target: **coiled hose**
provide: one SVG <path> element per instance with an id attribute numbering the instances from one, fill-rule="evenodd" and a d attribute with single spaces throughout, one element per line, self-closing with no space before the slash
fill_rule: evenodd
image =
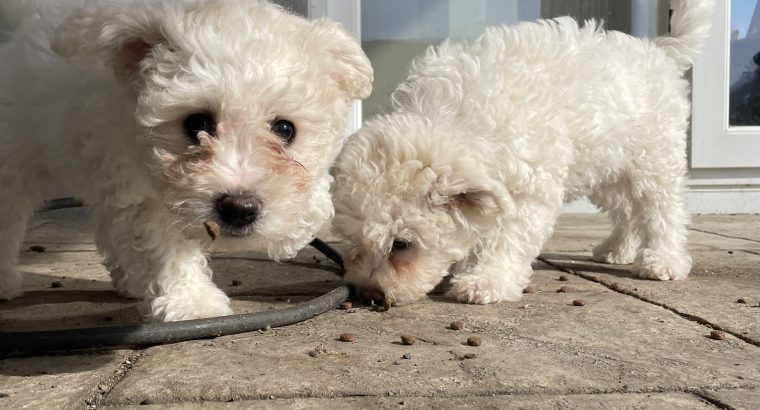
<path id="1" fill-rule="evenodd" d="M 0 332 L 0 357 L 25 356 L 65 351 L 106 347 L 152 345 L 215 337 L 285 326 L 304 321 L 330 310 L 349 298 L 349 289 L 345 285 L 336 288 L 323 295 L 302 303 L 286 308 L 261 312 L 202 319 L 171 322 L 70 329 L 47 331 L 15 332 Z M 46 202 L 38 211 L 45 211 L 83 206 L 82 202 L 72 198 L 61 198 Z M 316 239 L 310 244 L 342 268 L 344 263 L 339 253 L 321 240 Z"/>

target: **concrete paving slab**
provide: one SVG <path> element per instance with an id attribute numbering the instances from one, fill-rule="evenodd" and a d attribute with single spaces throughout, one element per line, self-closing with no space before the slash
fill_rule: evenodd
<path id="1" fill-rule="evenodd" d="M 578 272 L 602 284 L 569 274 L 569 281 L 559 281 L 560 271 L 538 264 L 533 289 L 521 302 L 479 306 L 456 305 L 435 294 L 430 300 L 380 313 L 362 306 L 348 311 L 336 310 L 308 322 L 285 328 L 139 350 L 11 359 L 0 362 L 0 408 L 77 408 L 89 402 L 123 407 L 153 402 L 155 406 L 257 408 L 292 406 L 296 408 L 347 407 L 451 408 L 465 406 L 535 408 L 692 408 L 709 407 L 703 396 L 736 408 L 754 408 L 760 383 L 760 349 L 755 344 L 760 313 L 757 269 L 760 245 L 746 229 L 734 235 L 709 233 L 722 227 L 752 225 L 750 216 L 695 218 L 690 245 L 695 261 L 695 274 L 687 281 L 672 283 L 644 281 L 631 277 L 628 268 L 589 263 L 589 250 L 609 232 L 606 220 L 600 215 L 564 215 L 547 250 L 548 259 L 557 264 L 584 265 Z M 45 253 L 22 252 L 22 271 L 27 272 L 26 297 L 0 305 L 0 329 L 30 330 L 138 322 L 144 320 L 136 302 L 116 296 L 93 245 L 83 209 L 42 213 L 32 224 L 25 246 L 45 245 Z M 332 264 L 313 250 L 305 249 L 294 261 L 276 265 L 255 254 L 214 254 L 212 260 L 216 283 L 232 296 L 234 311 L 247 312 L 287 306 L 328 291 L 339 283 Z M 698 322 L 710 322 L 735 334 L 722 341 L 707 339 L 710 329 Z M 466 330 L 456 332 L 445 327 L 453 320 L 465 320 Z M 414 346 L 401 345 L 399 335 L 407 333 L 418 337 Z M 336 339 L 342 332 L 354 333 L 358 341 L 347 344 Z M 468 347 L 464 341 L 475 334 L 484 340 L 481 347 Z M 134 368 L 125 367 L 124 357 L 138 359 Z M 586 306 L 571 306 L 572 299 L 584 299 Z M 570 286 L 571 293 L 555 293 L 560 286 Z M 735 304 L 743 296 L 749 303 Z M 63 286 L 50 288 L 55 280 Z"/>
<path id="2" fill-rule="evenodd" d="M 104 403 L 110 405 L 138 404 L 146 400 L 156 404 L 207 401 L 221 402 L 243 399 L 354 396 L 483 396 L 493 394 L 553 394 L 676 391 L 697 388 L 740 388 L 760 384 L 760 349 L 732 337 L 720 342 L 706 338 L 710 330 L 661 308 L 612 291 L 598 284 L 575 277 L 564 283 L 557 280 L 559 272 L 540 267 L 535 279 L 540 292 L 526 295 L 523 302 L 476 306 L 449 303 L 438 298 L 380 313 L 362 308 L 346 311 L 335 310 L 308 322 L 272 331 L 218 338 L 211 342 L 187 342 L 147 349 L 133 370 L 111 392 Z M 400 334 L 416 335 L 418 341 L 413 347 L 400 344 Z M 453 320 L 465 320 L 466 330 L 456 331 L 446 328 Z M 340 342 L 337 337 L 346 331 L 356 335 L 356 343 Z M 484 343 L 479 347 L 466 346 L 466 338 L 479 335 Z M 580 307 L 571 305 L 572 299 L 583 299 L 587 305 Z M 572 293 L 555 293 L 560 286 L 570 286 Z"/>
<path id="3" fill-rule="evenodd" d="M 642 394 L 552 395 L 533 396 L 505 395 L 482 397 L 366 397 L 287 399 L 269 399 L 240 401 L 229 403 L 207 402 L 164 405 L 136 405 L 104 407 L 123 410 L 132 409 L 148 410 L 163 409 L 181 409 L 185 410 L 208 409 L 279 409 L 283 408 L 301 410 L 335 408 L 387 408 L 410 409 L 431 409 L 442 410 L 468 408 L 479 409 L 580 409 L 590 410 L 615 409 L 621 410 L 668 409 L 714 409 L 714 407 L 695 396 L 684 393 L 649 393 Z"/>
<path id="4" fill-rule="evenodd" d="M 756 214 L 734 215 L 694 215 L 692 219 L 692 226 L 696 229 L 736 238 L 745 238 L 760 243 L 760 215 Z"/>
<path id="5" fill-rule="evenodd" d="M 664 305 L 688 316 L 694 316 L 711 324 L 718 328 L 729 331 L 753 343 L 760 345 L 760 264 L 760 255 L 741 249 L 736 250 L 692 251 L 693 265 L 692 273 L 687 280 L 671 282 L 654 281 L 636 278 L 631 274 L 629 265 L 620 265 L 616 266 L 596 263 L 590 260 L 590 252 L 573 252 L 544 253 L 543 258 L 558 267 L 568 269 L 598 280 L 607 286 L 618 287 L 623 291 L 652 302 Z M 740 299 L 744 299 L 745 303 L 736 303 Z"/>
<path id="6" fill-rule="evenodd" d="M 695 216 L 690 228 L 688 236 L 688 246 L 691 251 L 712 250 L 735 250 L 742 249 L 754 251 L 760 254 L 760 242 L 750 239 L 706 233 L 711 229 L 721 226 L 719 221 L 730 221 L 729 226 L 741 227 L 740 234 L 752 238 L 747 232 L 753 232 L 760 229 L 760 216 L 741 216 L 707 215 L 705 216 Z M 590 252 L 592 248 L 606 238 L 611 231 L 611 226 L 606 216 L 599 214 L 565 214 L 560 216 L 554 230 L 553 236 L 544 247 L 543 252 Z M 722 227 L 718 230 L 725 232 L 731 232 L 728 228 Z M 753 222 L 756 217 L 757 223 Z"/>
<path id="7" fill-rule="evenodd" d="M 711 391 L 707 392 L 710 397 L 715 399 L 721 403 L 731 407 L 728 408 L 739 410 L 754 410 L 760 408 L 760 390 L 756 389 L 748 390 L 740 389 L 738 390 L 731 390 Z"/>
<path id="8" fill-rule="evenodd" d="M 109 379 L 119 376 L 115 374 L 128 359 L 130 351 L 110 351 L 101 353 L 7 359 L 0 361 L 0 408 L 9 409 L 61 409 L 84 408 L 87 400 L 99 394 L 105 394 L 110 387 Z M 100 391 L 98 386 L 104 387 Z"/>

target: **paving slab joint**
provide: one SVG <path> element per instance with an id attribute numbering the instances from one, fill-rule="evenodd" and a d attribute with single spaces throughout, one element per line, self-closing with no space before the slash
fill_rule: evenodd
<path id="1" fill-rule="evenodd" d="M 88 410 L 97 409 L 117 384 L 123 380 L 143 354 L 143 350 L 131 352 L 122 362 L 117 365 L 111 376 L 104 380 L 102 379 L 90 390 L 90 394 L 83 399 L 83 408 Z"/>
<path id="2" fill-rule="evenodd" d="M 690 391 L 690 393 L 709 404 L 720 409 L 727 410 L 738 410 L 737 408 L 729 404 L 722 401 L 714 396 L 703 390 L 695 389 L 697 390 Z"/>
<path id="3" fill-rule="evenodd" d="M 756 385 L 728 385 L 701 385 L 678 388 L 668 388 L 656 387 L 635 389 L 621 388 L 616 388 L 596 390 L 576 389 L 534 389 L 530 388 L 514 389 L 495 388 L 478 391 L 450 392 L 413 393 L 407 394 L 390 391 L 378 393 L 371 393 L 355 391 L 351 392 L 331 392 L 327 394 L 293 393 L 284 393 L 274 394 L 261 392 L 257 393 L 242 394 L 228 393 L 213 397 L 209 395 L 177 397 L 168 400 L 132 399 L 111 401 L 108 405 L 114 408 L 144 404 L 148 404 L 166 406 L 187 403 L 220 403 L 304 399 L 341 399 L 361 397 L 380 398 L 387 397 L 422 398 L 464 398 L 506 396 L 521 397 L 556 396 L 569 395 L 596 395 L 601 396 L 615 394 L 661 394 L 678 393 L 689 394 L 707 402 L 712 406 L 723 409 L 739 410 L 708 394 L 707 390 L 731 390 L 754 389 Z M 95 407 L 85 407 L 90 410 Z"/>
<path id="4" fill-rule="evenodd" d="M 715 330 L 719 330 L 729 334 L 744 342 L 760 348 L 760 341 L 752 339 L 737 332 L 724 328 L 701 317 L 681 311 L 673 307 L 625 289 L 605 283 L 596 276 L 591 274 L 580 272 L 548 260 L 540 255 L 536 260 L 538 260 L 563 272 L 568 273 L 589 281 L 600 284 L 615 292 L 626 295 L 647 303 L 658 306 L 674 313 L 690 321 L 697 323 Z"/>
<path id="5" fill-rule="evenodd" d="M 758 243 L 760 243 L 760 240 L 749 238 L 736 236 L 714 232 L 709 231 L 695 228 L 686 228 L 689 230 L 702 233 L 714 235 L 723 237 L 728 238 L 737 239 Z"/>

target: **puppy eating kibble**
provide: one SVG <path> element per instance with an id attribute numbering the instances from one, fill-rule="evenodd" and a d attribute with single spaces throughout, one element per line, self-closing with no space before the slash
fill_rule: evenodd
<path id="1" fill-rule="evenodd" d="M 17 269 L 17 255 L 27 221 L 39 202 L 63 190 L 85 200 L 91 206 L 96 224 L 96 242 L 119 293 L 149 300 L 154 318 L 169 321 L 231 314 L 228 297 L 213 284 L 205 253 L 212 248 L 224 250 L 264 250 L 274 259 L 290 257 L 311 240 L 333 212 L 329 194 L 330 176 L 327 170 L 342 147 L 346 113 L 353 100 L 366 97 L 371 92 L 372 70 L 358 43 L 340 25 L 328 20 L 308 22 L 262 0 L 212 0 L 204 1 L 170 1 L 91 2 L 55 29 L 38 16 L 20 27 L 14 38 L 0 47 L 0 195 L 0 301 L 22 294 L 21 276 Z"/>
<path id="2" fill-rule="evenodd" d="M 686 279 L 692 262 L 685 248 L 687 213 L 680 198 L 686 166 L 685 149 L 689 111 L 688 82 L 682 77 L 708 33 L 712 0 L 678 1 L 672 20 L 672 36 L 641 40 L 618 32 L 606 32 L 592 20 L 580 28 L 573 19 L 563 18 L 488 29 L 483 36 L 469 42 L 446 41 L 415 62 L 409 77 L 393 94 L 394 112 L 371 121 L 346 144 L 334 170 L 335 228 L 353 245 L 346 261 L 346 279 L 367 299 L 408 303 L 425 295 L 449 273 L 453 275 L 448 295 L 461 302 L 482 303 L 519 300 L 532 272 L 531 263 L 549 237 L 563 202 L 585 195 L 611 216 L 614 226 L 611 236 L 592 251 L 596 260 L 611 263 L 634 263 L 634 271 L 641 277 L 665 280 Z"/>

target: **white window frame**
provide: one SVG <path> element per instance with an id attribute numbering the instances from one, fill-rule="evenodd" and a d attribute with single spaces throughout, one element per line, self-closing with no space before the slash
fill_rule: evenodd
<path id="1" fill-rule="evenodd" d="M 716 2 L 710 35 L 703 50 L 695 61 L 693 72 L 693 109 L 691 151 L 691 165 L 692 169 L 717 168 L 751 168 L 760 167 L 760 126 L 729 126 L 729 57 L 731 36 L 730 15 L 731 0 Z"/>
<path id="2" fill-rule="evenodd" d="M 309 0 L 309 15 L 312 20 L 328 17 L 339 22 L 361 42 L 361 5 L 360 0 Z M 362 124 L 362 106 L 361 101 L 355 101 L 352 106 L 348 114 L 347 120 L 347 124 L 345 132 L 350 134 L 358 130 Z"/>

